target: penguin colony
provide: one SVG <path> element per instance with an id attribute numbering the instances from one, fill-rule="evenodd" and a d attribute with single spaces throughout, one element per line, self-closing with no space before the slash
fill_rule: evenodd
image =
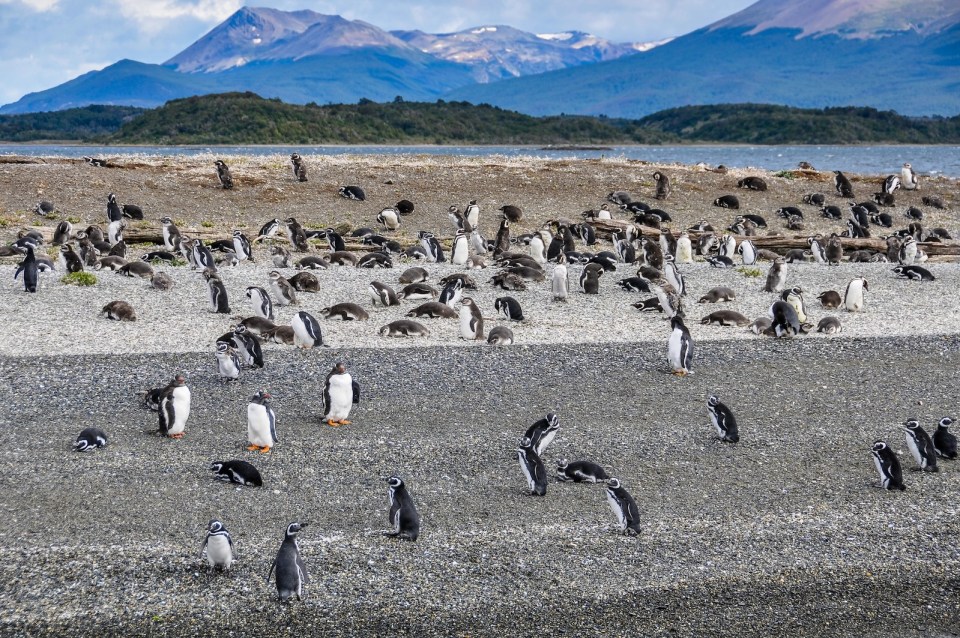
<path id="1" fill-rule="evenodd" d="M 748 238 L 768 224 L 759 215 L 736 215 L 728 229 L 717 231 L 703 222 L 674 236 L 664 224 L 671 221 L 669 213 L 634 200 L 627 191 L 616 191 L 599 210 L 585 211 L 582 221 L 558 220 L 531 233 L 515 233 L 524 211 L 513 204 L 500 207 L 496 240 L 485 240 L 479 231 L 480 205 L 472 199 L 462 213 L 456 205 L 450 206 L 453 240 L 448 252 L 435 231 L 419 230 L 417 244 L 404 248 L 395 238 L 360 228 L 349 240 L 376 248 L 358 259 L 333 228 L 308 232 L 293 218 L 268 221 L 252 241 L 240 230 L 212 246 L 183 235 L 168 216 L 160 220 L 164 250 L 146 254 L 143 260 L 124 263 L 123 218 L 143 219 L 143 211 L 135 205 L 119 205 L 113 192 L 107 196 L 107 236 L 95 226 L 74 233 L 66 221 L 56 231 L 62 271 L 106 268 L 153 281 L 158 277 L 148 263 L 186 261 L 208 281 L 210 313 L 231 314 L 230 294 L 217 270 L 256 260 L 254 245 L 270 243 L 273 264 L 279 269 L 291 268 L 291 252 L 309 252 L 308 238 L 325 239 L 330 249 L 328 256 L 305 256 L 297 262 L 298 274 L 288 279 L 277 269 L 266 282 L 253 282 L 244 290 L 252 314 L 230 328 L 215 344 L 217 373 L 225 380 L 236 380 L 244 370 L 266 368 L 260 342 L 284 343 L 306 350 L 325 346 L 319 320 L 308 312 L 298 310 L 288 326 L 275 324 L 275 306 L 299 306 L 297 292 L 316 290 L 319 283 L 306 269 L 324 271 L 336 265 L 391 270 L 401 261 L 442 262 L 447 260 L 469 271 L 441 282 L 441 290 L 427 284 L 429 269 L 418 266 L 405 270 L 398 281 L 405 286 L 399 294 L 387 283 L 371 280 L 369 294 L 372 305 L 401 306 L 401 300 L 422 302 L 404 316 L 457 318 L 464 341 L 487 341 L 482 308 L 465 292 L 479 286 L 469 272 L 496 265 L 502 269 L 488 282 L 503 290 L 523 290 L 530 286 L 549 286 L 555 302 L 570 300 L 568 266 L 579 266 L 579 294 L 601 294 L 604 274 L 635 267 L 638 275 L 618 281 L 626 292 L 655 295 L 634 306 L 662 314 L 671 325 L 664 335 L 668 372 L 681 376 L 694 373 L 694 339 L 684 322 L 686 285 L 680 265 L 692 262 L 695 253 L 720 268 L 772 260 L 762 291 L 772 295 L 769 314 L 752 322 L 735 311 L 716 311 L 703 317 L 701 323 L 743 327 L 774 338 L 795 337 L 812 331 L 802 288 L 789 285 L 790 264 L 800 261 L 832 265 L 844 258 L 843 238 L 869 237 L 871 225 L 889 228 L 893 220 L 870 202 L 851 204 L 845 231 L 807 239 L 810 249 L 791 255 L 763 255 Z M 593 460 L 558 460 L 555 481 L 605 485 L 606 499 L 621 534 L 643 534 L 643 521 L 635 499 L 619 479 Z M 927 233 L 913 221 L 907 228 L 887 236 L 887 253 L 846 255 L 852 261 L 897 261 L 892 276 L 922 282 L 936 281 L 933 272 L 916 264 L 927 260 L 917 242 L 950 239 L 946 231 Z M 530 495 L 546 496 L 549 481 L 543 457 L 559 430 L 559 417 L 551 412 L 520 436 L 516 454 Z M 280 602 L 301 597 L 309 578 L 297 539 L 307 522 L 290 522 L 266 579 L 274 578 Z M 192 399 L 184 376 L 177 374 L 168 385 L 145 393 L 144 404 L 158 412 L 158 433 L 173 440 L 185 437 Z M 947 431 L 953 419 L 942 418 L 931 437 L 914 418 L 904 422 L 905 441 L 919 472 L 939 472 L 938 459 L 956 459 L 956 439 Z M 342 363 L 336 363 L 326 378 L 322 391 L 322 421 L 331 426 L 347 425 L 350 410 L 360 399 L 360 389 Z M 389 536 L 415 542 L 420 534 L 421 519 L 403 479 L 396 475 L 387 477 Z M 261 391 L 248 400 L 247 450 L 265 455 L 280 443 L 269 393 Z M 16 271 L 28 293 L 39 293 L 39 275 L 57 267 L 37 257 L 44 243 L 42 235 L 26 233 L 12 246 L 23 258 Z M 200 551 L 212 568 L 228 570 L 237 558 L 233 538 L 219 519 L 210 520 Z M 869 285 L 865 277 L 852 278 L 842 294 L 826 290 L 817 297 L 825 309 L 866 312 Z M 870 447 L 882 489 L 906 490 L 899 459 L 886 442 L 879 440 Z M 263 486 L 264 479 L 253 464 L 243 460 L 214 461 L 209 468 L 217 479 L 249 487 Z M 741 441 L 736 416 L 715 394 L 707 398 L 707 413 L 720 442 L 734 444 Z M 886 177 L 874 199 L 882 206 L 892 206 L 897 189 L 919 190 L 920 180 L 907 163 L 899 175 Z M 396 233 L 414 211 L 414 204 L 404 200 L 377 213 L 375 220 L 386 233 Z M 612 250 L 581 251 L 576 242 L 601 249 L 592 220 L 628 221 L 612 238 Z M 364 322 L 370 315 L 358 304 L 346 300 L 321 311 L 322 318 Z M 503 295 L 488 312 L 520 325 L 528 319 L 515 297 Z M 379 328 L 380 336 L 411 336 L 430 333 L 421 323 L 403 317 Z M 79 434 L 73 449 L 86 452 L 107 446 L 107 434 L 89 427 Z M 136 311 L 124 301 L 113 301 L 102 310 L 108 318 L 134 321 Z M 666 201 L 679 186 L 657 170 L 652 198 Z M 788 228 L 802 228 L 803 210 L 788 205 L 776 211 Z M 490 329 L 488 344 L 513 344 L 513 331 L 504 324 Z M 698 303 L 731 302 L 737 297 L 730 288 L 713 288 Z M 837 196 L 854 198 L 854 185 L 838 170 L 833 179 Z M 224 161 L 216 161 L 216 174 L 223 189 L 234 189 L 234 177 Z M 822 193 L 803 198 L 826 218 L 835 216 Z M 291 156 L 294 180 L 306 182 L 306 162 L 297 153 Z M 829 316 L 821 319 L 817 329 L 830 335 L 841 332 L 840 319 Z M 360 186 L 340 187 L 339 196 L 360 203 L 367 198 Z M 768 184 L 759 177 L 738 181 L 737 188 L 766 192 Z M 738 210 L 742 203 L 736 195 L 719 195 L 716 206 Z M 42 215 L 55 214 L 51 202 L 41 202 L 36 209 Z M 905 214 L 914 221 L 923 217 L 919 210 Z M 544 267 L 555 263 L 550 277 Z M 691 234 L 699 235 L 694 249 Z"/>

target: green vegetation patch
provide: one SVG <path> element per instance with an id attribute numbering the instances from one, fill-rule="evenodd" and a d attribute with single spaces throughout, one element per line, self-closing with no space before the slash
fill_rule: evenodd
<path id="1" fill-rule="evenodd" d="M 92 286 L 96 284 L 97 280 L 96 276 L 92 273 L 84 271 L 70 273 L 61 277 L 61 282 L 68 285 L 85 286 Z"/>

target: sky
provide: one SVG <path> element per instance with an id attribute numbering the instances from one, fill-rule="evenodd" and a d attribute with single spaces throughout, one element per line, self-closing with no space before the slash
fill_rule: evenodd
<path id="1" fill-rule="evenodd" d="M 240 0 L 0 0 L 0 104 L 10 103 L 30 92 L 41 91 L 125 58 L 148 63 L 162 63 L 181 51 L 247 3 Z M 582 30 L 617 42 L 645 42 L 683 35 L 751 5 L 754 0 L 605 0 L 601 3 L 578 0 L 360 0 L 311 1 L 307 0 L 252 0 L 250 6 L 267 6 L 285 10 L 307 9 L 365 21 L 385 29 L 419 29 L 433 34 L 492 24 L 503 24 L 536 33 Z"/>

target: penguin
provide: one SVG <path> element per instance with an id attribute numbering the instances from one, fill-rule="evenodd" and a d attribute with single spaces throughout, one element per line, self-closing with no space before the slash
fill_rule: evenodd
<path id="1" fill-rule="evenodd" d="M 276 430 L 276 416 L 270 404 L 271 395 L 261 390 L 254 395 L 250 397 L 247 409 L 247 436 L 249 444 L 246 450 L 266 453 L 279 442 Z"/>
<path id="2" fill-rule="evenodd" d="M 253 311 L 255 316 L 274 321 L 274 316 L 273 305 L 269 295 L 262 287 L 254 286 L 250 286 L 246 288 L 246 295 L 251 301 Z"/>
<path id="3" fill-rule="evenodd" d="M 116 269 L 116 273 L 130 277 L 138 277 L 147 280 L 152 280 L 155 273 L 152 266 L 148 263 L 141 261 L 133 261 L 124 264 Z M 110 259 L 109 257 L 104 259 Z"/>
<path id="4" fill-rule="evenodd" d="M 223 189 L 228 190 L 233 188 L 234 182 L 230 169 L 224 161 L 219 159 L 215 161 L 218 178 Z"/>
<path id="5" fill-rule="evenodd" d="M 618 521 L 620 533 L 624 535 L 637 535 L 641 534 L 639 511 L 634 499 L 617 478 L 609 478 L 606 482 L 606 490 L 608 503 Z"/>
<path id="6" fill-rule="evenodd" d="M 767 330 L 771 329 L 772 321 L 769 317 L 759 317 L 751 323 L 747 328 L 756 335 L 764 334 Z"/>
<path id="7" fill-rule="evenodd" d="M 672 331 L 668 341 L 668 360 L 672 374 L 680 376 L 692 374 L 693 340 L 680 315 L 677 315 L 671 318 L 671 327 Z"/>
<path id="8" fill-rule="evenodd" d="M 421 519 L 403 479 L 396 475 L 384 479 L 388 485 L 388 491 L 389 507 L 388 518 L 394 529 L 383 534 L 412 542 L 417 540 L 420 532 Z"/>
<path id="9" fill-rule="evenodd" d="M 882 194 L 891 195 L 897 190 L 901 189 L 901 178 L 897 175 L 888 175 L 882 183 Z"/>
<path id="10" fill-rule="evenodd" d="M 680 296 L 686 296 L 686 285 L 684 277 L 679 271 L 675 263 L 672 255 L 665 255 L 664 259 L 663 270 L 664 277 L 669 284 L 675 289 Z"/>
<path id="11" fill-rule="evenodd" d="M 347 419 L 353 405 L 360 402 L 360 386 L 346 369 L 343 363 L 337 362 L 327 376 L 325 382 L 322 395 L 325 414 L 323 420 L 327 425 L 335 427 L 352 423 Z"/>
<path id="12" fill-rule="evenodd" d="M 515 298 L 507 296 L 499 297 L 495 300 L 494 307 L 497 312 L 502 312 L 508 320 L 521 321 L 525 320 L 520 304 Z"/>
<path id="13" fill-rule="evenodd" d="M 61 248 L 60 256 L 64 270 L 69 273 L 81 272 L 84 270 L 83 263 L 71 244 L 63 244 Z"/>
<path id="14" fill-rule="evenodd" d="M 937 456 L 932 439 L 920 425 L 916 419 L 908 419 L 904 424 L 906 443 L 918 466 L 912 471 L 921 471 L 934 473 L 939 471 L 937 464 Z"/>
<path id="15" fill-rule="evenodd" d="M 203 275 L 207 282 L 210 307 L 210 312 L 216 313 L 229 314 L 231 311 L 226 289 L 219 275 L 214 271 L 210 269 L 205 269 Z"/>
<path id="16" fill-rule="evenodd" d="M 429 276 L 429 274 L 424 268 L 418 267 L 411 267 L 403 272 L 398 279 L 399 284 L 409 284 L 425 282 Z"/>
<path id="17" fill-rule="evenodd" d="M 430 331 L 424 326 L 418 322 L 406 319 L 391 322 L 383 326 L 379 330 L 379 336 L 384 337 L 419 336 L 426 337 L 430 335 Z"/>
<path id="18" fill-rule="evenodd" d="M 656 183 L 655 199 L 660 200 L 666 200 L 669 196 L 671 192 L 671 186 L 669 177 L 665 175 L 661 172 L 657 170 L 652 176 Z"/>
<path id="19" fill-rule="evenodd" d="M 218 372 L 221 377 L 229 381 L 239 379 L 241 368 L 240 360 L 235 350 L 227 342 L 219 341 L 216 346 L 216 356 L 218 368 Z"/>
<path id="20" fill-rule="evenodd" d="M 252 316 L 242 320 L 240 323 L 245 327 L 247 332 L 257 336 L 263 336 L 266 332 L 275 328 L 276 324 L 272 321 L 261 317 Z"/>
<path id="21" fill-rule="evenodd" d="M 594 484 L 607 481 L 609 477 L 603 467 L 595 463 L 588 461 L 577 461 L 569 462 L 565 459 L 561 459 L 558 463 L 556 479 L 562 482 L 590 483 Z"/>
<path id="22" fill-rule="evenodd" d="M 354 185 L 350 185 L 338 188 L 338 194 L 343 198 L 356 201 L 366 201 L 365 193 L 361 187 Z"/>
<path id="23" fill-rule="evenodd" d="M 216 271 L 216 264 L 211 250 L 204 244 L 202 240 L 197 239 L 192 241 L 191 253 L 193 262 L 195 268 L 208 269 Z M 182 242 L 182 245 L 187 242 Z"/>
<path id="24" fill-rule="evenodd" d="M 791 305 L 794 309 L 797 315 L 798 319 L 801 323 L 805 322 L 807 318 L 803 296 L 803 290 L 798 285 L 788 290 L 784 290 L 781 294 L 781 299 Z"/>
<path id="25" fill-rule="evenodd" d="M 903 482 L 902 468 L 896 454 L 882 439 L 874 442 L 872 449 L 875 465 L 879 475 L 880 481 L 873 486 L 883 489 L 904 491 L 906 487 Z"/>
<path id="26" fill-rule="evenodd" d="M 304 349 L 308 349 L 325 346 L 323 342 L 322 332 L 318 320 L 312 315 L 305 311 L 299 311 L 290 322 L 294 332 L 294 344 L 297 348 Z"/>
<path id="27" fill-rule="evenodd" d="M 762 178 L 754 176 L 748 176 L 748 177 L 738 180 L 737 184 L 738 188 L 742 188 L 750 190 L 761 191 L 767 191 L 767 184 Z"/>
<path id="28" fill-rule="evenodd" d="M 612 239 L 614 247 L 614 251 L 621 262 L 631 264 L 636 261 L 636 252 L 632 243 L 621 233 L 614 233 Z"/>
<path id="29" fill-rule="evenodd" d="M 306 167 L 300 155 L 296 153 L 292 153 L 290 158 L 291 160 L 292 171 L 295 179 L 299 182 L 304 182 L 308 181 Z"/>
<path id="30" fill-rule="evenodd" d="M 170 251 L 177 250 L 181 241 L 181 233 L 170 217 L 163 217 L 161 220 L 161 231 L 165 250 Z"/>
<path id="31" fill-rule="evenodd" d="M 272 564 L 267 577 L 268 584 L 272 574 L 276 571 L 276 584 L 279 601 L 284 604 L 295 594 L 298 600 L 302 600 L 303 585 L 309 583 L 306 566 L 301 555 L 297 537 L 300 531 L 309 524 L 303 522 L 291 522 L 286 529 L 284 539 Z"/>
<path id="32" fill-rule="evenodd" d="M 260 341 L 251 333 L 245 325 L 241 323 L 234 326 L 233 332 L 230 338 L 242 360 L 247 365 L 254 368 L 264 368 L 264 361 Z"/>
<path id="33" fill-rule="evenodd" d="M 474 228 L 471 232 L 469 237 L 470 249 L 479 255 L 484 255 L 489 251 L 487 242 L 482 235 L 480 229 Z M 468 257 L 468 266 L 471 259 L 475 259 L 479 258 L 475 256 L 473 257 Z"/>
<path id="34" fill-rule="evenodd" d="M 465 340 L 482 340 L 484 337 L 483 318 L 479 309 L 474 301 L 471 297 L 461 297 L 460 302 L 459 313 L 461 337 Z"/>
<path id="35" fill-rule="evenodd" d="M 915 238 L 911 236 L 907 236 L 903 241 L 898 252 L 898 260 L 901 265 L 913 265 L 916 260 L 918 253 L 918 246 Z"/>
<path id="36" fill-rule="evenodd" d="M 494 242 L 493 253 L 494 258 L 498 257 L 502 254 L 510 250 L 510 222 L 506 218 L 502 219 Z"/>
<path id="37" fill-rule="evenodd" d="M 503 216 L 503 218 L 511 223 L 517 223 L 521 221 L 523 216 L 523 211 L 519 206 L 507 204 L 499 208 Z"/>
<path id="38" fill-rule="evenodd" d="M 471 200 L 466 207 L 463 216 L 472 229 L 477 229 L 479 221 L 480 208 L 476 200 Z"/>
<path id="39" fill-rule="evenodd" d="M 935 277 L 930 271 L 920 266 L 912 265 L 908 266 L 897 266 L 891 270 L 899 277 L 909 279 L 923 281 L 934 281 Z"/>
<path id="40" fill-rule="evenodd" d="M 319 312 L 325 319 L 338 318 L 345 321 L 353 321 L 355 320 L 364 321 L 369 319 L 369 315 L 363 308 L 356 304 L 348 302 L 344 302 L 321 309 Z"/>
<path id="41" fill-rule="evenodd" d="M 512 331 L 506 326 L 496 326 L 490 330 L 487 341 L 488 345 L 512 345 L 514 341 L 514 336 Z"/>
<path id="42" fill-rule="evenodd" d="M 51 202 L 46 200 L 42 200 L 37 203 L 34 209 L 35 213 L 41 216 L 51 216 L 56 213 L 56 209 L 55 205 Z"/>
<path id="43" fill-rule="evenodd" d="M 264 332 L 262 336 L 264 340 L 268 340 L 274 343 L 291 346 L 294 345 L 295 337 L 293 329 L 291 326 L 280 325 L 268 330 Z"/>
<path id="44" fill-rule="evenodd" d="M 801 331 L 801 323 L 794 307 L 786 301 L 780 300 L 776 300 L 769 310 L 769 317 L 772 319 L 770 329 L 774 337 L 789 337 L 798 336 Z"/>
<path id="45" fill-rule="evenodd" d="M 544 242 L 544 238 L 538 233 L 534 233 L 529 241 L 529 253 L 535 262 L 542 265 L 548 261 L 547 246 Z M 558 242 L 558 253 L 562 247 L 562 240 Z M 553 245 L 553 238 L 551 238 L 550 244 Z"/>
<path id="46" fill-rule="evenodd" d="M 254 242 L 262 241 L 275 238 L 282 224 L 280 219 L 275 218 L 262 225 Z"/>
<path id="47" fill-rule="evenodd" d="M 297 251 L 302 252 L 306 252 L 310 249 L 307 240 L 307 235 L 301 224 L 293 217 L 289 217 L 284 221 L 287 238 Z"/>
<path id="48" fill-rule="evenodd" d="M 836 191 L 841 197 L 848 198 L 853 198 L 855 197 L 852 185 L 848 178 L 840 171 L 834 171 L 834 184 Z"/>
<path id="49" fill-rule="evenodd" d="M 740 204 L 739 199 L 733 195 L 724 195 L 713 200 L 713 205 L 717 207 L 733 209 L 740 209 Z"/>
<path id="50" fill-rule="evenodd" d="M 298 301 L 295 290 L 288 280 L 281 275 L 278 271 L 274 270 L 269 273 L 271 291 L 276 297 L 278 304 L 282 306 L 293 305 L 298 305 Z"/>
<path id="51" fill-rule="evenodd" d="M 209 469 L 214 473 L 214 478 L 221 481 L 228 482 L 243 486 L 252 487 L 262 487 L 263 483 L 262 477 L 256 467 L 247 461 L 239 460 L 232 460 L 228 461 L 216 461 L 212 462 Z"/>
<path id="52" fill-rule="evenodd" d="M 39 271 L 33 245 L 26 245 L 26 257 L 19 263 L 14 275 L 15 281 L 22 272 L 23 278 L 25 292 L 32 293 L 36 293 L 39 286 Z"/>
<path id="53" fill-rule="evenodd" d="M 107 446 L 107 436 L 103 430 L 93 427 L 89 427 L 82 430 L 77 437 L 73 445 L 74 451 L 82 452 L 91 451 L 97 449 L 103 448 Z"/>
<path id="54" fill-rule="evenodd" d="M 111 320 L 120 321 L 127 321 L 132 322 L 136 321 L 136 314 L 134 308 L 127 302 L 119 300 L 115 300 L 110 302 L 103 307 L 101 311 L 102 315 Z"/>
<path id="55" fill-rule="evenodd" d="M 900 181 L 904 190 L 919 190 L 920 187 L 919 180 L 910 163 L 904 163 L 901 170 Z"/>
<path id="56" fill-rule="evenodd" d="M 953 420 L 949 417 L 944 417 L 939 421 L 936 429 L 932 437 L 933 446 L 936 452 L 941 458 L 952 459 L 957 459 L 957 444 L 956 437 L 947 430 L 953 424 Z"/>
<path id="57" fill-rule="evenodd" d="M 655 294 L 661 310 L 667 319 L 671 319 L 677 316 L 682 316 L 682 302 L 681 298 L 673 287 L 661 279 L 656 283 L 651 283 L 650 288 Z"/>
<path id="58" fill-rule="evenodd" d="M 649 280 L 641 276 L 635 276 L 619 280 L 618 284 L 625 292 L 637 292 L 648 293 L 652 292 L 650 287 L 651 283 Z"/>
<path id="59" fill-rule="evenodd" d="M 740 313 L 732 310 L 721 310 L 710 313 L 701 319 L 701 324 L 708 325 L 716 323 L 722 326 L 736 326 L 741 327 L 746 326 L 751 322 L 748 318 Z"/>
<path id="60" fill-rule="evenodd" d="M 843 299 L 837 291 L 829 290 L 818 295 L 818 298 L 825 309 L 836 309 L 843 303 Z"/>
<path id="61" fill-rule="evenodd" d="M 821 242 L 819 235 L 815 237 L 809 237 L 807 241 L 813 260 L 817 263 L 826 263 L 826 255 L 824 246 Z"/>
<path id="62" fill-rule="evenodd" d="M 165 387 L 160 395 L 158 412 L 159 418 L 159 433 L 170 438 L 179 439 L 183 437 L 186 423 L 190 415 L 191 403 L 191 394 L 183 375 L 177 374 L 169 385 Z"/>
<path id="63" fill-rule="evenodd" d="M 938 195 L 931 195 L 927 196 L 923 196 L 921 199 L 922 204 L 933 207 L 939 209 L 945 209 L 946 207 L 942 197 Z"/>
<path id="64" fill-rule="evenodd" d="M 705 261 L 715 268 L 731 268 L 734 266 L 734 262 L 729 257 L 721 256 L 710 256 L 705 258 Z"/>
<path id="65" fill-rule="evenodd" d="M 675 255 L 675 261 L 678 263 L 693 263 L 692 244 L 689 235 L 686 231 L 681 231 L 677 238 L 677 243 Z"/>
<path id="66" fill-rule="evenodd" d="M 828 316 L 822 318 L 818 323 L 817 328 L 817 332 L 821 332 L 825 334 L 839 334 L 842 330 L 842 326 L 840 320 L 836 317 Z"/>
<path id="67" fill-rule="evenodd" d="M 388 253 L 379 250 L 375 250 L 364 255 L 356 262 L 356 268 L 393 268 L 393 262 Z"/>
<path id="68" fill-rule="evenodd" d="M 523 438 L 530 440 L 532 448 L 538 456 L 542 456 L 546 449 L 553 440 L 560 428 L 560 421 L 558 415 L 551 412 L 541 419 L 532 424 L 526 431 Z"/>
<path id="69" fill-rule="evenodd" d="M 830 238 L 828 238 L 824 252 L 824 258 L 826 262 L 831 265 L 839 265 L 843 258 L 843 249 L 841 240 L 836 234 L 832 234 Z"/>
<path id="70" fill-rule="evenodd" d="M 123 215 L 122 210 L 117 202 L 116 197 L 114 193 L 108 193 L 107 198 L 107 219 L 108 223 L 121 222 Z"/>
<path id="71" fill-rule="evenodd" d="M 239 230 L 234 230 L 232 244 L 233 242 L 234 251 L 237 257 L 241 261 L 255 261 L 254 258 L 252 248 L 249 239 Z"/>
<path id="72" fill-rule="evenodd" d="M 384 230 L 389 231 L 397 231 L 400 227 L 401 221 L 401 217 L 399 213 L 395 208 L 388 207 L 381 210 L 381 211 L 377 216 L 376 221 L 383 226 Z"/>
<path id="73" fill-rule="evenodd" d="M 586 294 L 599 294 L 600 278 L 604 272 L 602 265 L 595 263 L 587 263 L 581 272 L 579 283 L 580 290 Z"/>
<path id="74" fill-rule="evenodd" d="M 446 304 L 432 301 L 422 304 L 405 314 L 409 317 L 448 318 L 454 318 L 458 316 L 457 312 L 452 308 Z"/>
<path id="75" fill-rule="evenodd" d="M 803 195 L 802 199 L 803 203 L 816 206 L 823 206 L 825 202 L 825 196 L 820 193 L 811 193 Z"/>
<path id="76" fill-rule="evenodd" d="M 864 291 L 869 291 L 867 279 L 860 277 L 851 280 L 847 286 L 844 295 L 844 305 L 848 312 L 859 312 L 863 310 L 864 304 Z"/>
<path id="77" fill-rule="evenodd" d="M 465 220 L 463 215 L 455 204 L 448 207 L 448 217 L 456 230 L 463 230 L 467 229 L 468 233 L 472 228 L 468 223 L 465 227 Z"/>
<path id="78" fill-rule="evenodd" d="M 743 265 L 752 265 L 756 263 L 757 257 L 757 252 L 754 243 L 748 239 L 743 239 L 738 247 L 736 252 L 741 256 Z"/>
<path id="79" fill-rule="evenodd" d="M 527 481 L 529 493 L 536 496 L 545 496 L 547 489 L 547 475 L 544 463 L 534 448 L 530 439 L 525 437 L 520 439 L 517 454 L 518 460 L 522 471 Z"/>
<path id="80" fill-rule="evenodd" d="M 708 397 L 707 408 L 710 415 L 711 421 L 716 431 L 720 441 L 724 442 L 737 443 L 739 439 L 738 425 L 735 417 L 731 409 L 720 401 L 716 395 L 712 395 Z"/>
<path id="81" fill-rule="evenodd" d="M 64 221 L 59 222 L 54 232 L 52 241 L 52 245 L 61 245 L 68 242 L 73 231 L 73 225 L 68 221 L 64 220 Z"/>
<path id="82" fill-rule="evenodd" d="M 395 306 L 400 305 L 400 301 L 395 291 L 389 286 L 378 281 L 372 281 L 367 288 L 373 305 L 376 306 L 378 302 L 384 306 Z"/>
<path id="83" fill-rule="evenodd" d="M 455 309 L 458 305 L 462 295 L 464 284 L 462 279 L 454 279 L 445 284 L 438 298 L 438 302 Z"/>
<path id="84" fill-rule="evenodd" d="M 450 257 L 450 261 L 453 265 L 460 266 L 464 266 L 469 256 L 469 241 L 466 233 L 462 230 L 458 230 L 454 238 L 451 249 Z"/>
<path id="85" fill-rule="evenodd" d="M 200 549 L 199 558 L 202 559 L 205 553 L 210 567 L 219 570 L 229 570 L 236 557 L 234 546 L 231 535 L 224 526 L 222 522 L 213 518 L 206 527 L 207 532 Z"/>
<path id="86" fill-rule="evenodd" d="M 730 288 L 723 286 L 719 286 L 709 290 L 708 292 L 699 299 L 698 303 L 709 303 L 726 302 L 736 300 L 735 292 Z"/>
<path id="87" fill-rule="evenodd" d="M 319 292 L 320 288 L 319 281 L 316 276 L 311 273 L 306 271 L 295 273 L 288 281 L 295 291 L 315 293 Z"/>
<path id="88" fill-rule="evenodd" d="M 764 292 L 780 292 L 785 285 L 787 273 L 787 266 L 784 258 L 778 257 L 774 262 L 769 270 L 765 285 L 763 289 Z"/>

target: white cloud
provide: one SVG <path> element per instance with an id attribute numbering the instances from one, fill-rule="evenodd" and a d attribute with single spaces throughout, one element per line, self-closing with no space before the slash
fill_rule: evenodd
<path id="1" fill-rule="evenodd" d="M 243 0 L 139 0 L 135 3 L 128 0 L 114 0 L 118 10 L 123 17 L 134 22 L 142 32 L 155 33 L 162 31 L 170 21 L 181 19 L 191 19 L 204 23 L 215 23 L 223 20 L 244 5 Z"/>
<path id="2" fill-rule="evenodd" d="M 59 0 L 0 0 L 0 5 L 21 5 L 38 12 L 46 12 L 55 9 L 59 3 Z"/>

